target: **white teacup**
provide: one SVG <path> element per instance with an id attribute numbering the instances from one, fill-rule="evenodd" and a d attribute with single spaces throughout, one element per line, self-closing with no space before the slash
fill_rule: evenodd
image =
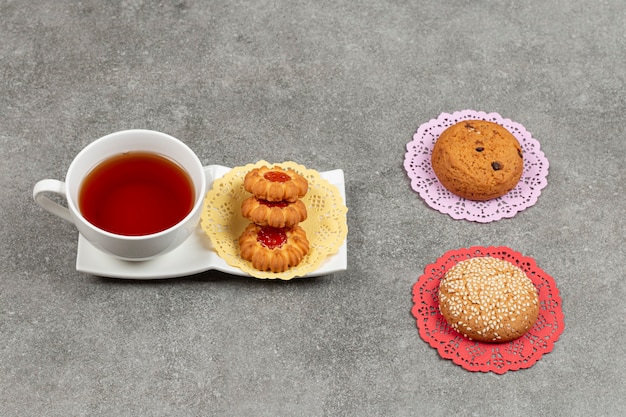
<path id="1" fill-rule="evenodd" d="M 148 260 L 166 253 L 177 247 L 187 239 L 197 226 L 201 213 L 206 186 L 206 180 L 202 164 L 196 155 L 187 145 L 175 138 L 163 133 L 147 130 L 126 130 L 110 134 L 94 141 L 86 147 L 75 157 L 68 170 L 64 182 L 53 179 L 45 179 L 38 182 L 33 189 L 34 200 L 42 207 L 52 213 L 74 224 L 85 239 L 101 250 L 121 259 L 132 261 Z M 106 159 L 130 151 L 140 151 L 158 154 L 175 162 L 186 171 L 193 185 L 195 197 L 191 211 L 178 223 L 164 230 L 155 233 L 136 236 L 130 236 L 108 232 L 87 221 L 79 209 L 79 195 L 82 182 L 92 169 Z M 53 201 L 45 195 L 50 193 L 62 196 L 67 202 L 67 207 Z"/>

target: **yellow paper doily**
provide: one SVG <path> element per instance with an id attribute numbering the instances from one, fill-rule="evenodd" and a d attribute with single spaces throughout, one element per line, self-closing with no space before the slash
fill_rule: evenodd
<path id="1" fill-rule="evenodd" d="M 263 161 L 241 167 L 235 167 L 221 178 L 215 180 L 211 189 L 206 195 L 201 220 L 201 227 L 209 237 L 219 256 L 229 264 L 257 278 L 290 280 L 291 278 L 304 276 L 316 270 L 328 256 L 337 253 L 347 236 L 347 208 L 337 188 L 321 177 L 318 172 L 291 161 L 273 164 Z M 243 189 L 244 176 L 251 170 L 264 165 L 269 167 L 277 165 L 283 168 L 290 168 L 306 178 L 309 184 L 309 190 L 302 200 L 307 207 L 308 217 L 300 225 L 305 231 L 310 244 L 309 252 L 300 264 L 282 273 L 255 270 L 250 262 L 243 260 L 240 256 L 238 238 L 250 221 L 241 215 L 241 203 L 252 194 Z"/>

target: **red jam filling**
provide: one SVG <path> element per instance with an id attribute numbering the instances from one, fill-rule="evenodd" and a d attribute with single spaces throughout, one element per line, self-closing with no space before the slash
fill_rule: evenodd
<path id="1" fill-rule="evenodd" d="M 285 182 L 290 181 L 291 177 L 285 173 L 281 172 L 273 171 L 269 171 L 264 174 L 264 178 L 272 182 Z"/>
<path id="2" fill-rule="evenodd" d="M 265 200 L 259 200 L 259 203 L 263 205 L 267 206 L 271 208 L 273 207 L 284 208 L 288 206 L 289 204 L 288 202 L 284 201 L 272 202 Z"/>
<path id="3" fill-rule="evenodd" d="M 282 246 L 287 240 L 287 236 L 284 228 L 276 228 L 268 226 L 265 226 L 258 232 L 257 239 L 260 243 L 270 249 L 278 248 Z"/>

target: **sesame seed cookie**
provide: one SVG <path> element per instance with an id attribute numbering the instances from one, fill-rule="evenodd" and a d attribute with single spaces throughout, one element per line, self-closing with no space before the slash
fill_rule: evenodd
<path id="1" fill-rule="evenodd" d="M 515 188 L 521 177 L 523 170 L 523 155 L 521 147 L 518 141 L 507 129 L 497 123 L 481 120 L 468 120 L 454 124 L 442 132 L 434 145 L 431 158 L 432 167 L 435 174 L 443 186 L 451 192 L 466 199 L 482 201 L 492 199 L 504 195 Z"/>
<path id="2" fill-rule="evenodd" d="M 532 282 L 520 268 L 504 260 L 488 257 L 477 257 L 460 262 L 445 273 L 439 287 L 439 308 L 443 316 L 451 327 L 468 338 L 484 342 L 506 342 L 519 338 L 533 326 L 539 314 L 539 302 L 536 288 Z"/>

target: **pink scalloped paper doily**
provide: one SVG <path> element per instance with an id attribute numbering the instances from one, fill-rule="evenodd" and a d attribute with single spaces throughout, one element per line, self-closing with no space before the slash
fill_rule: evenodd
<path id="1" fill-rule="evenodd" d="M 454 218 L 484 223 L 512 217 L 519 212 L 535 204 L 542 190 L 546 186 L 549 164 L 539 144 L 523 126 L 501 116 L 497 113 L 486 113 L 481 111 L 463 110 L 452 114 L 442 113 L 439 117 L 421 125 L 413 137 L 413 140 L 406 145 L 407 150 L 405 157 L 404 166 L 411 180 L 411 186 L 426 202 L 431 207 Z M 507 194 L 501 197 L 486 201 L 471 201 L 457 196 L 448 191 L 438 180 L 431 167 L 431 155 L 433 146 L 441 133 L 450 126 L 464 120 L 476 120 L 478 119 L 498 123 L 511 132 L 519 142 L 524 152 L 524 166 L 522 176 L 517 186 Z"/>
<path id="2" fill-rule="evenodd" d="M 461 249 L 448 251 L 434 263 L 426 266 L 423 274 L 413 286 L 413 307 L 411 311 L 416 320 L 420 337 L 438 351 L 442 358 L 449 359 L 469 371 L 492 372 L 498 374 L 531 367 L 546 353 L 550 352 L 564 329 L 562 305 L 557 286 L 553 278 L 540 269 L 532 258 L 526 257 L 506 247 L 473 247 L 466 249 Z M 539 316 L 534 326 L 523 336 L 513 341 L 504 343 L 488 343 L 475 341 L 465 337 L 450 327 L 440 312 L 438 305 L 438 290 L 440 281 L 448 270 L 458 263 L 469 258 L 489 256 L 509 261 L 523 270 L 537 288 L 540 304 Z"/>

